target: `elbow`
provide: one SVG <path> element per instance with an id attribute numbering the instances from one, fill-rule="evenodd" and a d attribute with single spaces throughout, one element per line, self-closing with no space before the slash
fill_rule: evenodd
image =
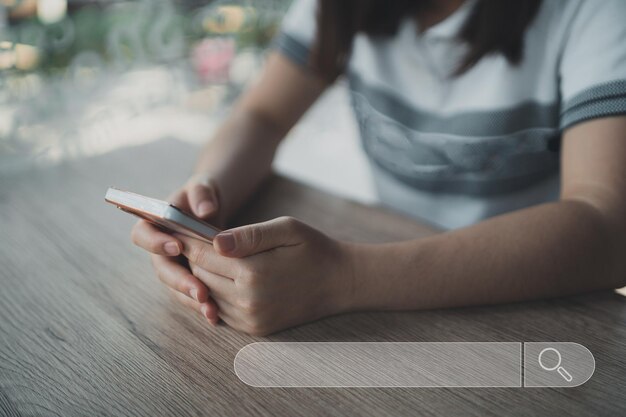
<path id="1" fill-rule="evenodd" d="M 593 224 L 596 232 L 595 241 L 603 247 L 606 256 L 601 257 L 608 263 L 602 268 L 605 272 L 601 278 L 601 286 L 606 289 L 614 289 L 626 287 L 626 196 L 601 190 L 593 189 L 591 190 L 579 190 L 579 192 L 562 194 L 561 202 L 577 205 L 585 215 L 582 219 Z"/>

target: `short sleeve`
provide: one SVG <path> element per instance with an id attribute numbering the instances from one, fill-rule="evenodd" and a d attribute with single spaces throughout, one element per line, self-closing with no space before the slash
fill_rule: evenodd
<path id="1" fill-rule="evenodd" d="M 279 32 L 273 42 L 273 48 L 300 66 L 308 66 L 311 47 L 315 40 L 316 30 L 316 22 L 317 0 L 295 0 L 290 7 L 284 18 Z"/>
<path id="2" fill-rule="evenodd" d="M 582 0 L 578 5 L 578 9 L 573 18 L 564 47 L 560 65 L 561 112 L 560 127 L 564 129 L 577 123 L 596 118 L 626 114 L 626 0 Z"/>

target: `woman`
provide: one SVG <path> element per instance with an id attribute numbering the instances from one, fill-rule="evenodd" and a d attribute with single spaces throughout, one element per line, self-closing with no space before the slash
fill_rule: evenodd
<path id="1" fill-rule="evenodd" d="M 513 2 L 490 0 L 385 1 L 381 0 L 297 0 L 289 11 L 260 81 L 241 98 L 228 119 L 202 152 L 194 175 L 170 200 L 213 223 L 223 225 L 266 177 L 279 142 L 324 90 L 341 74 L 348 79 L 354 108 L 381 199 L 398 209 L 431 220 L 453 230 L 425 239 L 377 245 L 338 242 L 291 217 L 226 230 L 217 236 L 213 246 L 181 236 L 166 235 L 142 221 L 133 230 L 133 242 L 150 251 L 157 274 L 183 304 L 201 313 L 214 326 L 219 320 L 247 333 L 261 335 L 333 314 L 359 310 L 421 309 L 510 302 L 626 286 L 626 101 L 626 1 L 608 0 L 599 4 L 592 0 L 520 0 Z M 176 260 L 180 254 L 189 259 L 189 270 Z"/>

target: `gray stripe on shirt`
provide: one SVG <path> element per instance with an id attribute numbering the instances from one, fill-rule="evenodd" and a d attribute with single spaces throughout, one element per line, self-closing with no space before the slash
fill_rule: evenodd
<path id="1" fill-rule="evenodd" d="M 560 123 L 561 129 L 565 129 L 575 124 L 592 119 L 626 114 L 626 80 L 617 80 L 589 88 L 583 91 L 564 103 Z"/>
<path id="2" fill-rule="evenodd" d="M 364 96 L 376 110 L 394 119 L 411 129 L 427 132 L 466 136 L 485 136 L 504 135 L 532 128 L 553 128 L 559 125 L 559 103 L 552 103 L 544 104 L 533 101 L 528 101 L 507 109 L 495 109 L 491 111 L 470 111 L 449 116 L 445 116 L 432 112 L 418 109 L 399 98 L 392 93 L 381 88 L 371 86 L 364 82 L 358 74 L 353 72 L 348 75 L 351 90 Z"/>
<path id="3" fill-rule="evenodd" d="M 275 48 L 288 58 L 298 65 L 308 68 L 310 67 L 309 60 L 310 51 L 307 45 L 290 35 L 284 32 L 280 32 L 274 39 L 272 43 L 272 48 Z"/>

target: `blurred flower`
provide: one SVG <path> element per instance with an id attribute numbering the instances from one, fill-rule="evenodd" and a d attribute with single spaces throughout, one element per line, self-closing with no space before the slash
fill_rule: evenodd
<path id="1" fill-rule="evenodd" d="M 34 46 L 18 43 L 14 43 L 7 41 L 2 41 L 0 44 L 0 69 L 9 69 L 14 68 L 26 71 L 35 68 L 39 60 L 40 55 L 38 49 Z"/>
<path id="2" fill-rule="evenodd" d="M 37 5 L 37 15 L 40 21 L 45 24 L 49 24 L 56 23 L 60 21 L 66 16 L 67 10 L 67 0 L 38 0 Z"/>
<path id="3" fill-rule="evenodd" d="M 249 29 L 251 23 L 255 17 L 255 9 L 250 7 L 243 7 L 232 5 L 226 5 L 215 7 L 210 9 L 210 11 L 205 17 L 203 21 L 203 28 L 208 33 L 220 34 L 233 33 Z"/>
<path id="4" fill-rule="evenodd" d="M 201 41 L 193 48 L 192 57 L 192 62 L 195 70 L 200 79 L 205 82 L 218 83 L 227 83 L 229 80 L 229 72 L 231 64 L 236 52 L 236 47 L 234 39 L 230 38 L 209 38 Z"/>
<path id="5" fill-rule="evenodd" d="M 261 58 L 259 52 L 255 49 L 250 49 L 248 50 L 240 50 L 231 63 L 229 74 L 229 78 L 231 83 L 240 87 L 244 87 L 250 80 L 254 79 L 256 75 L 262 66 Z"/>

